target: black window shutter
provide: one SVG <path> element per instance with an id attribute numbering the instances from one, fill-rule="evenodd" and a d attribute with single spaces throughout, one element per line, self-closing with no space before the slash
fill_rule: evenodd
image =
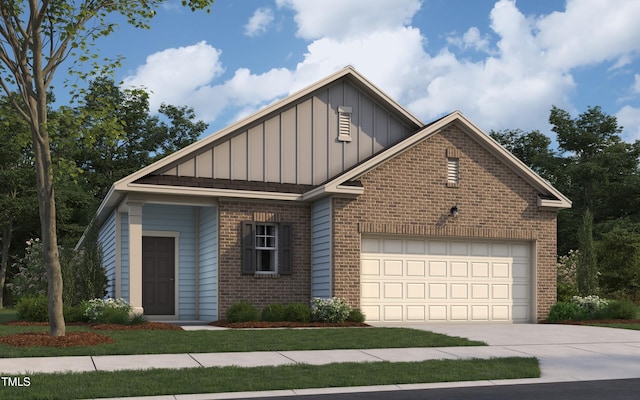
<path id="1" fill-rule="evenodd" d="M 280 234 L 280 249 L 279 254 L 280 264 L 279 273 L 283 275 L 288 275 L 292 274 L 293 270 L 292 251 L 293 246 L 292 231 L 292 223 L 281 223 L 280 226 L 281 231 Z"/>
<path id="2" fill-rule="evenodd" d="M 242 274 L 253 274 L 255 271 L 255 225 L 253 221 L 242 221 Z"/>

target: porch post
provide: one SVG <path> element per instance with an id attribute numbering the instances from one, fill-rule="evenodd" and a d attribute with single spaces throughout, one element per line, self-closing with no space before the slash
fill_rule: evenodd
<path id="1" fill-rule="evenodd" d="M 138 314 L 143 314 L 142 299 L 142 209 L 143 203 L 137 202 L 128 202 L 129 213 L 129 281 L 129 301 L 133 309 L 132 312 Z"/>

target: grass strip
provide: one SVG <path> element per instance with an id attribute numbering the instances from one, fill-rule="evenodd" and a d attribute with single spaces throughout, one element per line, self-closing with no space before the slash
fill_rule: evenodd
<path id="1" fill-rule="evenodd" d="M 29 387 L 0 387 L 0 399 L 74 399 L 204 393 L 214 393 L 336 387 L 383 385 L 525 378 L 535 378 L 541 376 L 537 358 L 507 358 L 456 360 L 432 360 L 421 362 L 404 362 L 338 363 L 319 366 L 307 365 L 290 365 L 274 367 L 260 367 L 246 368 L 234 367 L 212 368 L 195 368 L 176 370 L 162 369 L 138 371 L 96 372 L 57 374 L 29 374 Z"/>
<path id="2" fill-rule="evenodd" d="M 608 323 L 604 324 L 594 323 L 590 323 L 587 325 L 594 326 L 603 327 L 614 328 L 623 329 L 636 330 L 640 330 L 640 323 Z"/>
<path id="3" fill-rule="evenodd" d="M 164 354 L 187 353 L 232 352 L 347 349 L 470 346 L 486 345 L 485 343 L 426 331 L 403 328 L 371 328 L 279 329 L 200 331 L 173 331 L 149 330 L 127 331 L 95 331 L 115 339 L 115 343 L 92 346 L 82 346 L 62 348 L 44 347 L 15 347 L 0 343 L 0 358 L 51 356 L 105 355 L 126 354 Z M 0 335 L 20 332 L 47 331 L 48 327 L 24 327 L 0 326 Z M 66 330 L 89 330 L 89 327 L 70 327 Z"/>

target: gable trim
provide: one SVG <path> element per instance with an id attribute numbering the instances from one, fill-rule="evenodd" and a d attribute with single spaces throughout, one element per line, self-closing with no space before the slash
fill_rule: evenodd
<path id="1" fill-rule="evenodd" d="M 570 208 L 572 203 L 568 198 L 537 174 L 469 120 L 460 111 L 455 111 L 427 126 L 420 131 L 392 147 L 384 151 L 319 187 L 304 194 L 302 199 L 309 200 L 331 193 L 355 194 L 357 192 L 363 193 L 364 188 L 345 185 L 346 182 L 357 179 L 374 168 L 406 151 L 426 139 L 441 132 L 449 124 L 455 123 L 482 146 L 503 162 L 522 178 L 538 190 L 555 198 L 551 200 L 543 199 L 538 200 L 538 206 L 544 209 L 554 210 Z"/>

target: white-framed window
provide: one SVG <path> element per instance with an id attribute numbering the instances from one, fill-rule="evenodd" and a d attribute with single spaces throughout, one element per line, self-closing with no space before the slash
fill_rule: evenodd
<path id="1" fill-rule="evenodd" d="M 277 226 L 273 224 L 264 224 L 256 223 L 255 228 L 255 241 L 256 263 L 256 273 L 269 272 L 273 273 L 277 272 Z"/>
<path id="2" fill-rule="evenodd" d="M 272 275 L 276 276 L 285 275 L 291 275 L 293 272 L 293 224 L 288 222 L 269 223 L 247 220 L 241 222 L 241 242 L 242 250 L 241 263 L 242 265 L 241 270 L 242 274 L 261 275 Z"/>

